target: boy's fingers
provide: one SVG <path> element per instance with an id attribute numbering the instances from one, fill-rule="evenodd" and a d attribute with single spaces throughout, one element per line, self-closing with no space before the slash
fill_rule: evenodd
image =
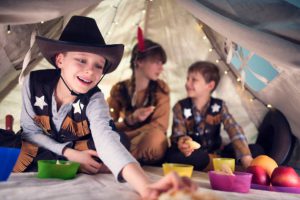
<path id="1" fill-rule="evenodd" d="M 185 186 L 189 188 L 191 191 L 195 191 L 197 189 L 197 185 L 193 182 L 192 181 L 190 178 L 186 177 L 182 177 L 182 180 Z"/>
<path id="2" fill-rule="evenodd" d="M 87 150 L 86 152 L 91 155 L 97 157 L 99 157 L 96 151 L 92 150 Z"/>
<path id="3" fill-rule="evenodd" d="M 87 173 L 91 174 L 95 174 L 98 173 L 99 169 L 94 167 L 91 165 L 84 165 L 84 169 L 88 172 Z"/>
<path id="4" fill-rule="evenodd" d="M 97 162 L 98 161 L 92 160 L 90 164 L 90 166 L 92 166 L 94 168 L 99 170 L 101 168 L 102 164 Z"/>

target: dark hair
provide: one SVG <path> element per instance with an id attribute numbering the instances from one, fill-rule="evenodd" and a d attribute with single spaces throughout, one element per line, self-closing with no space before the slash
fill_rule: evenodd
<path id="1" fill-rule="evenodd" d="M 163 64 L 165 64 L 167 60 L 166 52 L 165 51 L 161 45 L 148 39 L 145 39 L 144 42 L 145 46 L 145 50 L 141 52 L 141 51 L 138 50 L 138 44 L 135 44 L 134 48 L 133 48 L 131 57 L 130 66 L 131 69 L 134 69 L 135 65 L 135 62 L 139 60 L 144 60 L 150 58 L 157 58 L 157 57 L 161 60 Z"/>
<path id="2" fill-rule="evenodd" d="M 220 76 L 218 67 L 214 64 L 210 62 L 203 61 L 199 61 L 194 63 L 188 68 L 188 73 L 195 73 L 195 72 L 199 73 L 203 76 L 206 83 L 213 81 L 215 82 L 215 86 L 212 91 L 214 91 L 216 87 L 217 87 L 220 80 Z"/>

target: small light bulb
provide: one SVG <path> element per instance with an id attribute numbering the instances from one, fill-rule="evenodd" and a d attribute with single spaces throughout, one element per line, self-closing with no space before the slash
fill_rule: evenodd
<path id="1" fill-rule="evenodd" d="M 212 48 L 211 48 L 207 51 L 212 52 Z"/>
<path id="2" fill-rule="evenodd" d="M 227 75 L 228 73 L 227 69 L 226 71 L 225 69 L 224 74 Z"/>
<path id="3" fill-rule="evenodd" d="M 114 109 L 112 108 L 110 108 L 110 112 L 114 112 Z"/>
<path id="4" fill-rule="evenodd" d="M 121 116 L 118 120 L 118 122 L 123 122 L 124 120 Z"/>
<path id="5" fill-rule="evenodd" d="M 219 59 L 218 59 L 214 62 L 219 63 Z"/>
<path id="6" fill-rule="evenodd" d="M 203 36 L 203 40 L 206 40 L 208 38 L 205 36 Z"/>
<path id="7" fill-rule="evenodd" d="M 9 24 L 7 27 L 7 34 L 10 34 L 11 32 L 11 28 Z"/>
<path id="8" fill-rule="evenodd" d="M 41 24 L 45 23 L 43 22 L 45 21 L 41 21 Z"/>
<path id="9" fill-rule="evenodd" d="M 272 105 L 271 104 L 267 104 L 268 109 L 269 108 L 272 108 Z"/>
<path id="10" fill-rule="evenodd" d="M 237 82 L 241 82 L 241 79 L 239 78 L 237 78 Z"/>

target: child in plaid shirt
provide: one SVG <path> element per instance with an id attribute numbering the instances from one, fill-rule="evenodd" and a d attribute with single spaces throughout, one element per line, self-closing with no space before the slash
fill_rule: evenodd
<path id="1" fill-rule="evenodd" d="M 166 161 L 179 163 L 190 164 L 194 165 L 196 170 L 200 170 L 207 169 L 213 156 L 217 154 L 228 157 L 235 157 L 239 160 L 245 168 L 248 167 L 253 159 L 245 136 L 242 129 L 233 118 L 223 100 L 211 97 L 211 94 L 218 85 L 220 78 L 218 67 L 212 63 L 206 62 L 196 62 L 189 67 L 186 83 L 185 85 L 188 97 L 177 102 L 173 108 L 173 117 L 172 134 L 171 138 L 172 142 L 172 146 L 168 150 L 166 156 Z M 232 150 L 232 155 L 225 154 L 221 150 L 222 140 L 220 134 L 220 128 L 222 123 L 229 136 L 234 152 Z M 196 149 L 192 148 L 188 141 L 192 141 L 192 140 L 200 144 L 202 148 Z"/>

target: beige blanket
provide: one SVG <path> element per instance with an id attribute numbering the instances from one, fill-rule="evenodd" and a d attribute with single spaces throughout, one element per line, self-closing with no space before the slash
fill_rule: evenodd
<path id="1" fill-rule="evenodd" d="M 102 174 L 94 175 L 78 174 L 75 179 L 66 181 L 54 179 L 40 179 L 36 178 L 36 173 L 24 173 L 22 174 L 12 174 L 7 182 L 0 182 L 0 199 L 3 200 L 32 200 L 37 199 L 50 200 L 81 200 L 85 199 L 90 200 L 135 200 L 139 199 L 139 195 L 126 183 L 118 183 L 111 174 Z M 217 191 L 211 190 L 207 174 L 198 172 L 193 172 L 193 180 L 199 184 L 199 190 L 214 193 L 224 200 L 247 200 L 245 199 L 254 200 L 284 200 L 282 199 L 296 200 L 300 200 L 300 195 L 284 193 L 263 191 L 259 190 L 251 190 L 249 193 L 245 194 Z M 162 168 L 144 167 L 144 168 L 151 179 L 156 180 L 162 176 Z"/>

